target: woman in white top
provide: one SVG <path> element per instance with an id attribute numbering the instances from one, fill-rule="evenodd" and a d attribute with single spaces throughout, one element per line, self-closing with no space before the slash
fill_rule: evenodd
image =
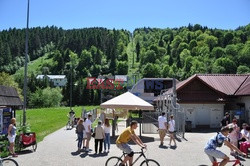
<path id="1" fill-rule="evenodd" d="M 15 153 L 14 146 L 16 135 L 16 119 L 14 118 L 12 118 L 10 122 L 10 124 L 8 128 L 8 139 L 10 144 L 9 149 L 9 150 L 13 157 L 17 157 L 17 154 Z"/>
<path id="2" fill-rule="evenodd" d="M 171 143 L 173 139 L 174 145 L 175 146 L 176 146 L 175 135 L 174 137 L 175 127 L 175 121 L 173 115 L 170 116 L 170 121 L 168 123 L 168 129 L 170 137 L 170 141 L 169 144 L 171 147 Z"/>
<path id="3" fill-rule="evenodd" d="M 109 152 L 110 148 L 110 133 L 111 127 L 109 121 L 109 119 L 105 119 L 104 128 L 105 135 L 104 144 L 104 151 L 106 152 L 106 143 L 108 146 L 108 151 L 107 152 Z"/>
<path id="4" fill-rule="evenodd" d="M 246 141 L 248 132 L 246 129 L 247 126 L 249 126 L 245 123 L 242 124 L 242 129 L 240 133 L 241 135 L 240 141 Z"/>

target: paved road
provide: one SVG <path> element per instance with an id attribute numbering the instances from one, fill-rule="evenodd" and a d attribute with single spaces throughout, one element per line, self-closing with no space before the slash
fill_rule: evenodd
<path id="1" fill-rule="evenodd" d="M 46 137 L 43 141 L 38 144 L 37 151 L 33 153 L 27 149 L 21 154 L 16 159 L 20 166 L 88 166 L 104 166 L 106 160 L 111 156 L 116 156 L 121 154 L 121 150 L 117 149 L 114 143 L 114 139 L 112 142 L 110 153 L 106 154 L 98 155 L 94 155 L 94 152 L 92 151 L 88 153 L 83 152 L 79 154 L 75 153 L 77 146 L 76 135 L 74 130 L 66 130 L 63 128 Z M 147 135 L 143 134 L 143 140 L 148 144 L 148 150 L 146 154 L 148 158 L 152 158 L 158 161 L 161 166 L 202 166 L 211 165 L 209 160 L 207 156 L 203 153 L 203 148 L 208 139 L 216 133 L 212 132 L 206 133 L 197 132 L 194 132 L 185 134 L 186 140 L 183 139 L 177 142 L 177 149 L 170 148 L 167 144 L 169 140 L 168 136 L 165 140 L 166 147 L 159 148 L 159 137 L 157 134 L 153 134 Z M 250 165 L 250 159 L 243 159 L 244 166 Z M 125 123 L 121 122 L 119 125 L 119 132 L 125 127 Z M 222 146 L 221 150 L 229 154 L 228 148 Z M 94 141 L 92 138 L 91 141 L 90 148 L 94 149 Z M 132 145 L 132 148 L 136 150 L 140 150 L 136 145 Z M 138 163 L 134 165 L 140 165 Z"/>

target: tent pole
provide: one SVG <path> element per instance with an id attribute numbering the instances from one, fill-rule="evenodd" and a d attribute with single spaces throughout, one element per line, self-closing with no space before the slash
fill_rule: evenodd
<path id="1" fill-rule="evenodd" d="M 139 128 L 140 138 L 142 135 L 141 134 L 141 130 L 142 116 L 142 110 L 139 110 L 139 116 L 140 124 Z"/>
<path id="2" fill-rule="evenodd" d="M 114 138 L 115 137 L 115 133 L 116 127 L 115 120 L 114 109 L 111 110 L 113 110 L 113 114 L 112 125 L 112 137 Z"/>

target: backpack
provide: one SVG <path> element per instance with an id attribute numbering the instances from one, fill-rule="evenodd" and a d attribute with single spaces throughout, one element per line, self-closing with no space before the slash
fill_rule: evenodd
<path id="1" fill-rule="evenodd" d="M 216 143 L 217 147 L 221 147 L 223 145 L 223 141 L 221 144 L 218 140 L 219 131 L 218 133 L 217 131 L 216 139 Z"/>

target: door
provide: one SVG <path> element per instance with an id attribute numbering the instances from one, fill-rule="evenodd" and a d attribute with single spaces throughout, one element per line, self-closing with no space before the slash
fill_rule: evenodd
<path id="1" fill-rule="evenodd" d="M 194 110 L 195 112 L 194 108 L 187 108 L 185 112 L 186 113 L 186 117 L 185 121 L 191 121 L 192 123 L 192 128 L 195 128 L 195 120 L 194 122 L 195 117 L 195 113 Z"/>
<path id="2" fill-rule="evenodd" d="M 207 107 L 203 105 L 201 106 L 197 106 L 196 109 L 197 107 L 196 111 L 197 109 L 196 114 L 196 125 L 198 125 L 204 127 L 209 127 L 210 125 L 210 109 Z"/>

